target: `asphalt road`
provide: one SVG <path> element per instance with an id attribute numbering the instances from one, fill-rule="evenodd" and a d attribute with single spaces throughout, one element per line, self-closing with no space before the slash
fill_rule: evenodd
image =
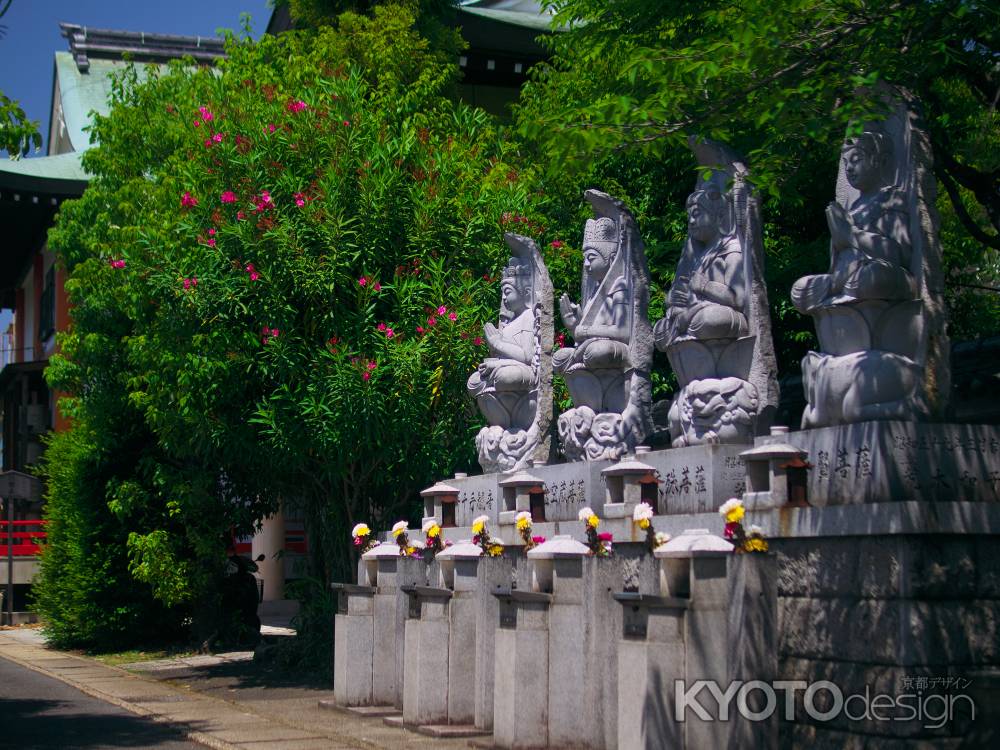
<path id="1" fill-rule="evenodd" d="M 155 748 L 159 750 L 192 750 L 202 747 L 184 739 L 182 734 L 175 728 L 160 724 L 89 696 L 59 681 L 0 658 L 0 747 L 15 750 L 71 749 L 110 750 L 117 748 Z"/>

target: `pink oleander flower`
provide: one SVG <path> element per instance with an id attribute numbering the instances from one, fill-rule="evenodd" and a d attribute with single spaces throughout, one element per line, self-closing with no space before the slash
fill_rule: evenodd
<path id="1" fill-rule="evenodd" d="M 426 331 L 425 330 L 422 326 L 416 326 L 416 329 L 415 329 L 418 334 L 422 334 Z"/>
<path id="2" fill-rule="evenodd" d="M 482 345 L 483 341 L 481 337 L 477 336 L 473 341 L 474 345 L 478 346 Z"/>
<path id="3" fill-rule="evenodd" d="M 211 138 L 207 138 L 204 142 L 204 146 L 207 148 L 211 148 L 212 144 L 212 142 Z"/>
<path id="4" fill-rule="evenodd" d="M 244 212 L 240 209 L 237 213 L 237 220 L 241 221 L 245 220 L 246 216 Z"/>
<path id="5" fill-rule="evenodd" d="M 194 127 L 200 127 L 202 122 L 199 118 L 195 118 L 193 122 Z"/>
<path id="6" fill-rule="evenodd" d="M 279 329 L 273 328 L 271 330 L 271 336 L 274 337 L 278 337 L 280 333 Z"/>
<path id="7" fill-rule="evenodd" d="M 214 119 L 214 115 L 208 108 L 204 106 L 200 106 L 198 109 L 202 120 L 206 122 L 210 122 Z"/>
<path id="8" fill-rule="evenodd" d="M 256 213 L 261 213 L 273 206 L 273 200 L 268 190 L 263 190 L 259 196 L 255 198 Z"/>
<path id="9" fill-rule="evenodd" d="M 206 245 L 214 248 L 216 245 L 216 241 L 214 238 L 210 238 L 206 241 Z"/>
<path id="10" fill-rule="evenodd" d="M 290 112 L 296 113 L 305 110 L 308 106 L 304 101 L 300 100 L 291 100 L 286 104 L 286 109 Z"/>
<path id="11" fill-rule="evenodd" d="M 436 325 L 436 319 L 434 316 L 430 316 L 427 320 L 427 325 L 428 327 L 432 327 Z"/>
<path id="12" fill-rule="evenodd" d="M 349 120 L 344 120 L 342 123 L 343 127 L 350 127 L 350 123 L 351 124 Z"/>
<path id="13" fill-rule="evenodd" d="M 197 277 L 191 277 L 183 279 L 183 286 L 185 290 L 189 290 L 197 286 L 198 282 Z"/>
<path id="14" fill-rule="evenodd" d="M 385 332 L 387 338 L 391 338 L 395 336 L 394 331 L 392 328 L 387 328 Z"/>
<path id="15" fill-rule="evenodd" d="M 110 259 L 109 264 L 112 268 L 117 269 L 125 268 L 126 262 L 124 259 Z"/>
<path id="16" fill-rule="evenodd" d="M 373 360 L 368 362 L 366 366 L 367 370 L 372 370 L 376 369 L 377 365 L 376 361 Z"/>
<path id="17" fill-rule="evenodd" d="M 185 208 L 190 208 L 198 205 L 198 201 L 191 193 L 186 191 L 181 198 L 181 206 Z"/>
<path id="18" fill-rule="evenodd" d="M 550 247 L 557 249 L 563 247 L 565 243 L 560 240 L 555 240 L 550 243 Z"/>
<path id="19" fill-rule="evenodd" d="M 363 371 L 362 377 L 364 381 L 369 381 L 371 377 L 371 373 L 369 371 L 365 371 L 364 373 Z"/>
<path id="20" fill-rule="evenodd" d="M 276 130 L 276 125 L 272 123 L 269 123 L 265 128 L 265 132 L 270 133 L 274 133 Z"/>
<path id="21" fill-rule="evenodd" d="M 221 193 L 220 197 L 220 201 L 224 204 L 231 204 L 236 202 L 237 198 L 236 194 L 232 191 L 227 190 Z"/>
<path id="22" fill-rule="evenodd" d="M 376 282 L 373 287 L 374 292 L 380 292 L 382 287 L 381 287 L 380 283 Z"/>
<path id="23" fill-rule="evenodd" d="M 306 201 L 304 193 L 295 193 L 293 196 L 296 206 L 300 207 L 304 206 Z"/>
<path id="24" fill-rule="evenodd" d="M 437 313 L 438 315 L 442 315 L 446 314 L 447 310 L 447 308 L 446 307 L 442 305 L 437 308 Z"/>
<path id="25" fill-rule="evenodd" d="M 368 281 L 367 277 L 363 276 L 361 276 L 358 280 L 358 284 L 363 287 L 367 285 Z"/>
<path id="26" fill-rule="evenodd" d="M 212 141 L 216 143 L 221 143 L 224 138 L 224 134 L 221 132 L 215 132 L 212 137 Z"/>
<path id="27" fill-rule="evenodd" d="M 385 323 L 383 322 L 378 324 L 377 329 L 378 331 L 383 332 L 385 331 L 387 327 Z"/>
<path id="28" fill-rule="evenodd" d="M 457 319 L 457 314 L 454 312 L 452 312 L 448 314 L 448 318 L 451 322 L 455 322 Z"/>
<path id="29" fill-rule="evenodd" d="M 214 228 L 209 228 L 208 231 L 208 235 L 210 236 L 214 236 L 216 233 L 216 229 Z"/>

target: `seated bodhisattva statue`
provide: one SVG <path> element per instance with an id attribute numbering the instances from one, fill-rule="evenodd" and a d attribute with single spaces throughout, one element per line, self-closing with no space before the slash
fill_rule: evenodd
<path id="1" fill-rule="evenodd" d="M 723 144 L 694 139 L 691 144 L 702 170 L 687 201 L 688 235 L 666 303 L 666 316 L 655 325 L 656 347 L 667 353 L 680 385 L 669 408 L 668 423 L 673 447 L 718 443 L 751 443 L 773 374 L 760 376 L 761 384 L 767 386 L 764 393 L 755 385 L 753 371 L 764 372 L 762 350 L 771 351 L 767 321 L 766 297 L 761 279 L 756 279 L 757 304 L 751 304 L 751 277 L 761 263 L 753 261 L 759 247 L 756 197 L 741 159 Z"/>
<path id="2" fill-rule="evenodd" d="M 733 339 L 748 335 L 748 325 L 745 310 L 746 285 L 743 250 L 729 223 L 730 206 L 724 195 L 713 185 L 690 194 L 687 202 L 688 222 L 688 241 L 678 267 L 676 276 L 668 297 L 667 318 L 656 329 L 658 345 L 665 349 L 671 343 L 688 339 L 702 340 Z"/>
<path id="3" fill-rule="evenodd" d="M 792 288 L 792 302 L 800 312 L 807 314 L 822 305 L 843 304 L 866 300 L 907 300 L 915 298 L 916 290 L 914 279 L 909 269 L 911 262 L 911 247 L 906 197 L 890 180 L 886 173 L 893 161 L 891 142 L 883 133 L 866 132 L 857 137 L 847 139 L 842 149 L 843 171 L 847 182 L 860 194 L 848 207 L 833 201 L 827 208 L 827 219 L 831 235 L 831 268 L 829 273 L 802 277 Z"/>
<path id="4" fill-rule="evenodd" d="M 922 208 L 933 200 L 934 191 L 930 145 L 914 113 L 897 101 L 884 121 L 865 124 L 861 135 L 844 140 L 836 200 L 826 210 L 831 239 L 829 272 L 800 278 L 792 288 L 791 299 L 797 310 L 814 318 L 820 347 L 803 358 L 803 380 L 807 401 L 801 426 L 808 428 L 876 420 L 919 419 L 944 412 L 948 392 L 946 318 L 941 297 L 940 248 L 934 211 Z"/>
<path id="5" fill-rule="evenodd" d="M 559 429 L 563 450 L 570 460 L 597 460 L 618 458 L 647 435 L 651 418 L 649 376 L 652 354 L 652 336 L 646 314 L 648 303 L 648 273 L 646 269 L 644 249 L 632 216 L 620 201 L 596 190 L 588 190 L 584 196 L 594 208 L 596 218 L 586 221 L 583 242 L 582 302 L 576 305 L 566 294 L 560 300 L 560 311 L 564 323 L 574 338 L 575 346 L 557 350 L 553 357 L 553 369 L 565 379 L 574 407 L 559 417 Z"/>
<path id="6" fill-rule="evenodd" d="M 501 309 L 498 326 L 488 322 L 483 328 L 490 355 L 469 378 L 467 386 L 489 424 L 476 436 L 479 458 L 484 471 L 505 471 L 524 468 L 531 459 L 543 461 L 548 458 L 548 429 L 551 413 L 552 288 L 537 245 L 530 238 L 508 233 L 505 237 L 512 254 L 501 280 Z"/>

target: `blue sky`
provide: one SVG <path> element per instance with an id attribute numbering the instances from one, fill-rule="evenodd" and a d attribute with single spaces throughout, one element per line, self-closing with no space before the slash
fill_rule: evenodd
<path id="1" fill-rule="evenodd" d="M 251 15 L 255 37 L 263 33 L 272 12 L 267 0 L 172 0 L 168 2 L 151 2 L 147 0 L 13 0 L 11 7 L 0 21 L 7 29 L 0 41 L 0 91 L 19 102 L 30 119 L 39 121 L 43 138 L 47 136 L 50 110 L 54 51 L 68 49 L 67 41 L 59 33 L 59 22 L 67 22 L 107 29 L 210 36 L 220 28 L 240 29 L 240 13 L 246 12 Z"/>

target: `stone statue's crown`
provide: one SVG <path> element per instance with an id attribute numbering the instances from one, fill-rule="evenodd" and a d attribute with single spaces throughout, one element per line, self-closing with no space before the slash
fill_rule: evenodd
<path id="1" fill-rule="evenodd" d="M 617 228 L 615 222 L 610 218 L 606 217 L 602 217 L 597 219 L 590 219 L 586 221 L 583 241 L 585 245 L 591 243 L 617 243 L 618 239 Z"/>
<path id="2" fill-rule="evenodd" d="M 530 264 L 521 260 L 515 258 L 511 258 L 508 264 L 503 270 L 502 279 L 514 281 L 519 280 L 529 280 L 532 275 L 532 269 Z"/>

